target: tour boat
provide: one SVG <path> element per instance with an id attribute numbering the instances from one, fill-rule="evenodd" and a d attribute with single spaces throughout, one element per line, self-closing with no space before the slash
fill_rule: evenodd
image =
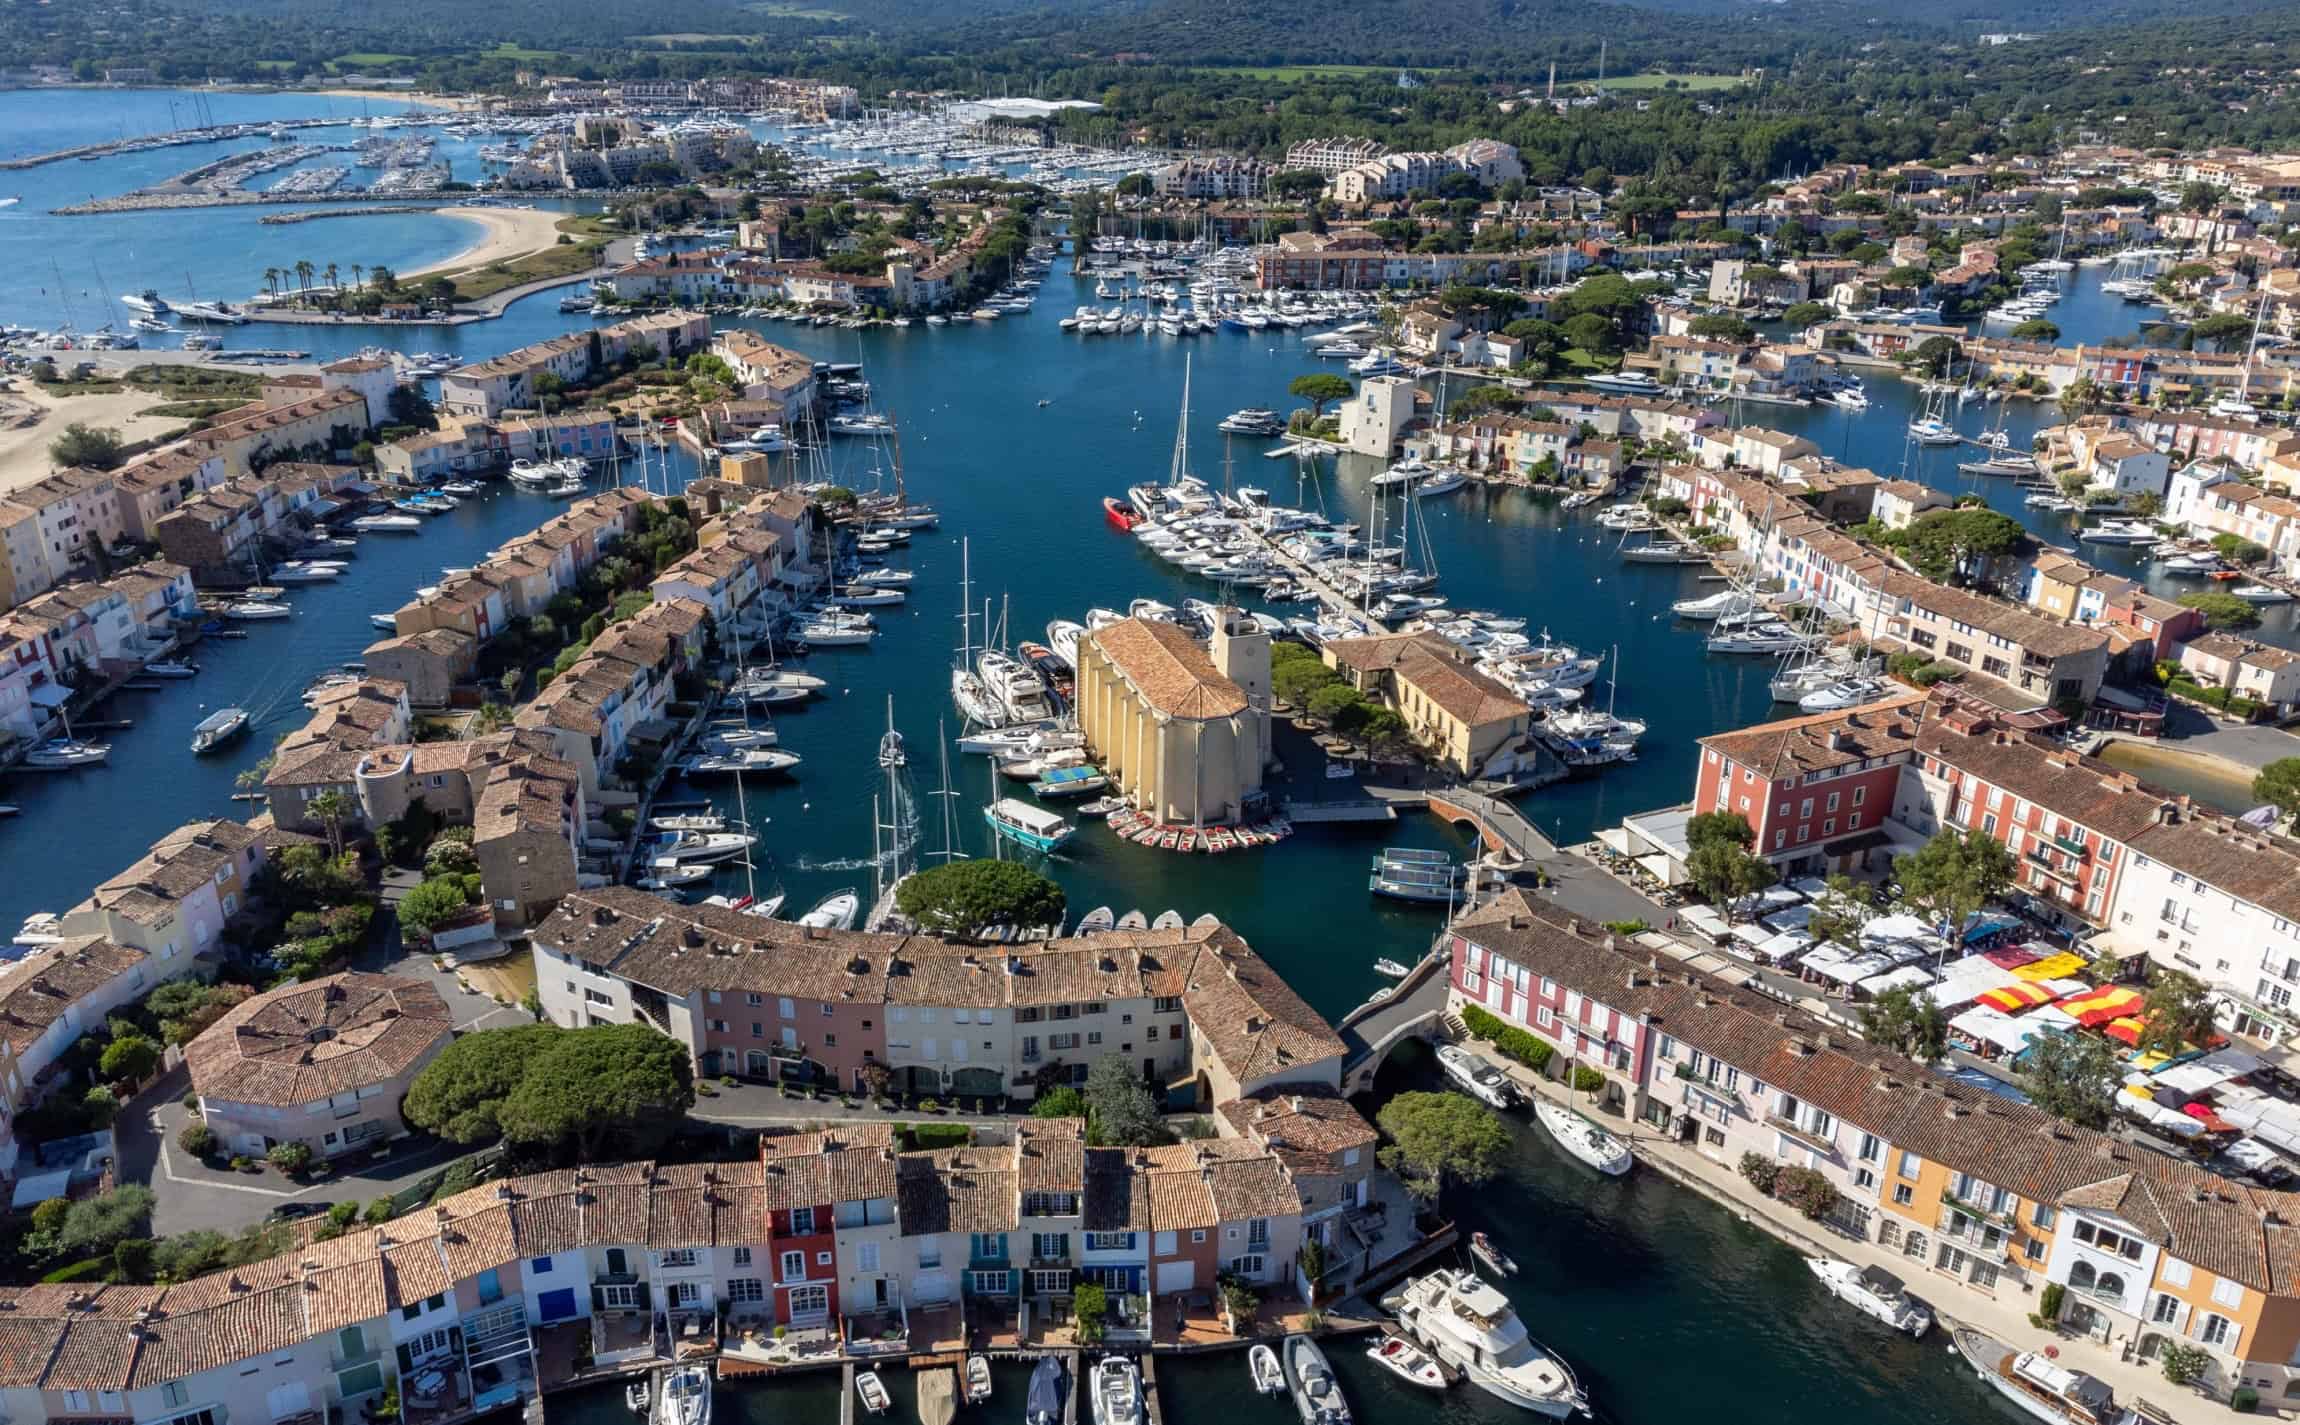
<path id="1" fill-rule="evenodd" d="M 1471 1233 L 1469 1251 L 1474 1260 L 1498 1277 L 1514 1277 L 1519 1270 L 1513 1259 L 1499 1249 L 1482 1230 Z"/>
<path id="2" fill-rule="evenodd" d="M 1275 1394 L 1286 1390 L 1285 1377 L 1275 1352 L 1267 1343 L 1256 1343 L 1249 1349 L 1248 1358 L 1250 1378 L 1258 1394 Z"/>
<path id="3" fill-rule="evenodd" d="M 876 1372 L 866 1370 L 856 1375 L 855 1384 L 858 1398 L 867 1413 L 877 1415 L 886 1413 L 891 1403 L 889 1395 L 881 1379 Z"/>
<path id="4" fill-rule="evenodd" d="M 1047 1355 L 1040 1358 L 1032 1372 L 1026 1392 L 1025 1425 L 1060 1425 L 1065 1413 L 1065 1387 L 1063 1366 L 1058 1356 Z"/>
<path id="5" fill-rule="evenodd" d="M 1461 891 L 1461 877 L 1458 870 L 1444 853 L 1418 851 L 1408 848 L 1391 848 L 1372 857 L 1368 886 L 1371 893 L 1397 899 L 1430 902 L 1451 902 Z"/>
<path id="6" fill-rule="evenodd" d="M 1634 1161 L 1631 1152 L 1622 1141 L 1571 1109 L 1545 1102 L 1534 1106 L 1535 1117 L 1556 1141 L 1577 1159 L 1609 1176 L 1620 1176 L 1630 1171 Z"/>
<path id="7" fill-rule="evenodd" d="M 227 604 L 223 610 L 226 615 L 234 620 L 251 621 L 283 619 L 292 616 L 294 609 L 286 603 L 256 599 L 243 599 Z"/>
<path id="8" fill-rule="evenodd" d="M 1447 1384 L 1443 1369 L 1432 1357 L 1403 1337 L 1387 1336 L 1377 1345 L 1369 1346 L 1365 1353 L 1368 1358 L 1410 1384 L 1433 1390 L 1443 1390 Z"/>
<path id="9" fill-rule="evenodd" d="M 1557 1420 L 1588 1412 L 1588 1402 L 1569 1367 L 1531 1338 L 1501 1290 L 1471 1272 L 1441 1269 L 1409 1282 L 1401 1293 L 1384 1299 L 1408 1334 L 1435 1355 L 1440 1363 L 1458 1369 L 1472 1383 L 1503 1401 Z"/>
<path id="10" fill-rule="evenodd" d="M 248 728 L 249 716 L 245 709 L 237 707 L 226 707 L 208 716 L 196 726 L 190 746 L 193 754 L 204 754 L 221 746 Z"/>
<path id="11" fill-rule="evenodd" d="M 984 808 L 984 816 L 993 832 L 1034 851 L 1049 853 L 1065 845 L 1075 832 L 1072 824 L 1059 815 L 1018 799 L 1002 798 Z"/>
<path id="12" fill-rule="evenodd" d="M 1491 1064 L 1457 1045 L 1441 1044 L 1435 1052 L 1441 1070 L 1447 1078 L 1469 1095 L 1497 1110 L 1512 1107 L 1517 1100 L 1516 1092 L 1505 1075 Z"/>
<path id="13" fill-rule="evenodd" d="M 663 1379 L 661 1395 L 657 1404 L 656 1425 L 710 1425 L 712 1410 L 712 1377 L 708 1366 L 690 1365 L 673 1369 Z"/>
<path id="14" fill-rule="evenodd" d="M 2038 1352 L 2020 1352 L 1979 1331 L 1961 1326 L 1951 1333 L 1955 1349 L 1991 1388 L 2028 1414 L 2051 1425 L 2139 1425 L 2141 1418 L 2134 1410 L 2117 1404 L 2110 1386 L 2089 1374 L 2059 1365 Z"/>
<path id="15" fill-rule="evenodd" d="M 701 863 L 684 864 L 658 857 L 650 866 L 647 873 L 634 883 L 639 889 L 658 892 L 695 884 L 708 880 L 716 872 L 712 865 Z"/>
<path id="16" fill-rule="evenodd" d="M 1139 1373 L 1133 1362 L 1124 1356 L 1108 1355 L 1095 1362 L 1092 1374 L 1092 1417 L 1095 1425 L 1142 1425 L 1144 1415 Z"/>
<path id="17" fill-rule="evenodd" d="M 1327 1360 L 1311 1336 L 1296 1334 L 1285 1339 L 1283 1360 L 1293 1400 L 1302 1425 L 1351 1425 L 1351 1412 Z"/>
<path id="18" fill-rule="evenodd" d="M 974 1353 L 966 1358 L 963 1369 L 965 1402 L 971 1405 L 987 1402 L 992 1397 L 992 1375 L 987 1357 Z"/>
<path id="19" fill-rule="evenodd" d="M 1920 1338 L 1932 1327 L 1932 1312 L 1906 1295 L 1903 1282 L 1889 1271 L 1873 1266 L 1864 1266 L 1816 1255 L 1806 1259 L 1809 1268 L 1829 1294 L 1895 1330 Z"/>
<path id="20" fill-rule="evenodd" d="M 825 929 L 848 930 L 853 928 L 860 911 L 861 905 L 858 893 L 851 889 L 839 892 L 823 900 L 796 921 L 798 925 Z"/>
<path id="21" fill-rule="evenodd" d="M 1635 372 L 1598 374 L 1585 378 L 1586 384 L 1599 390 L 1626 394 L 1657 394 L 1664 389 L 1661 383 L 1648 374 Z"/>
<path id="22" fill-rule="evenodd" d="M 165 659 L 146 663 L 137 676 L 164 679 L 189 679 L 199 672 L 198 665 L 187 660 Z"/>

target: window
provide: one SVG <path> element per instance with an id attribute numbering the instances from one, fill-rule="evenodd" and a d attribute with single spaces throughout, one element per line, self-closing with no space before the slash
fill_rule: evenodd
<path id="1" fill-rule="evenodd" d="M 2196 1339 L 2206 1346 L 2225 1348 L 2231 1346 L 2234 1330 L 2230 1320 L 2216 1313 L 2207 1313 L 2196 1334 Z"/>
<path id="2" fill-rule="evenodd" d="M 1908 1184 L 1896 1184 L 1892 1195 L 1894 1204 L 1905 1207 L 1913 1205 L 1913 1190 Z"/>
<path id="3" fill-rule="evenodd" d="M 1008 1273 L 1003 1270 L 978 1270 L 970 1273 L 972 1291 L 979 1295 L 1005 1295 L 1009 1290 Z"/>
<path id="4" fill-rule="evenodd" d="M 536 1274 L 548 1274 L 554 1271 L 554 1261 L 552 1257 L 544 1256 L 531 1259 L 531 1271 Z"/>
<path id="5" fill-rule="evenodd" d="M 1899 1176 L 1915 1180 L 1921 1170 L 1922 1160 L 1911 1152 L 1905 1150 L 1900 1153 L 1897 1171 Z"/>
<path id="6" fill-rule="evenodd" d="M 695 1266 L 699 1255 L 695 1249 L 667 1249 L 662 1254 L 662 1265 L 667 1268 L 681 1268 Z"/>
<path id="7" fill-rule="evenodd" d="M 1876 1162 L 1881 1155 L 1882 1149 L 1881 1141 L 1871 1134 L 1864 1132 L 1860 1137 L 1857 1153 L 1858 1160 L 1867 1163 Z"/>
<path id="8" fill-rule="evenodd" d="M 805 1278 L 806 1273 L 806 1262 L 805 1253 L 798 1251 L 785 1251 L 781 1256 L 780 1279 L 786 1282 Z"/>
<path id="9" fill-rule="evenodd" d="M 733 1278 L 728 1281 L 729 1297 L 730 1301 L 737 1304 L 761 1302 L 764 1298 L 763 1284 L 758 1278 Z"/>
<path id="10" fill-rule="evenodd" d="M 857 1269 L 863 1272 L 874 1273 L 880 1269 L 880 1243 L 867 1241 L 857 1244 Z"/>
<path id="11" fill-rule="evenodd" d="M 1866 1168 L 1858 1168 L 1853 1175 L 1854 1187 L 1866 1190 L 1873 1190 L 1877 1185 L 1877 1178 L 1873 1171 Z"/>
<path id="12" fill-rule="evenodd" d="M 790 1235 L 812 1235 L 815 1231 L 813 1207 L 793 1208 L 790 1213 Z"/>
<path id="13" fill-rule="evenodd" d="M 1265 1270 L 1265 1258 L 1257 1254 L 1249 1254 L 1233 1258 L 1229 1265 L 1229 1270 L 1234 1274 L 1250 1278 L 1258 1278 Z"/>
<path id="14" fill-rule="evenodd" d="M 938 1237 L 928 1237 L 920 1240 L 917 1250 L 917 1266 L 922 1270 L 933 1270 L 939 1268 L 941 1264 L 940 1242 Z"/>
<path id="15" fill-rule="evenodd" d="M 1032 1257 L 1039 1260 L 1062 1260 L 1068 1258 L 1068 1238 L 1066 1233 L 1032 1233 Z"/>
<path id="16" fill-rule="evenodd" d="M 2218 1304 L 2231 1307 L 2242 1306 L 2244 1289 L 2241 1284 L 2233 1280 L 2224 1277 L 2216 1280 L 2211 1293 L 2211 1299 Z"/>
<path id="17" fill-rule="evenodd" d="M 2168 1325 L 2174 1323 L 2178 1317 L 2181 1304 L 2178 1299 L 2168 1294 L 2160 1293 L 2155 1297 L 2149 1320 L 2153 1324 Z"/>
<path id="18" fill-rule="evenodd" d="M 1134 1234 L 1130 1232 L 1088 1232 L 1085 1236 L 1085 1249 L 1089 1251 L 1120 1251 L 1131 1250 L 1134 1244 Z"/>
<path id="19" fill-rule="evenodd" d="M 2160 1272 L 2163 1281 L 2168 1285 L 2176 1287 L 2188 1287 L 2192 1279 L 2192 1270 L 2189 1263 L 2167 1256 L 2161 1261 Z"/>
<path id="20" fill-rule="evenodd" d="M 2039 1229 L 2051 1231 L 2057 1220 L 2057 1209 L 2048 1204 L 2039 1202 L 2035 1205 L 2032 1212 L 2032 1220 Z"/>

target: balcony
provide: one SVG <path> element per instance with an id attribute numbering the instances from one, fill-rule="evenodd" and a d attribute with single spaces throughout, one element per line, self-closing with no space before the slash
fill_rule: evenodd
<path id="1" fill-rule="evenodd" d="M 1948 1213 L 1977 1223 L 2004 1228 L 2013 1227 L 2013 1218 L 2009 1213 L 1991 1209 L 1965 1201 L 1950 1191 L 1944 1190 L 1941 1201 L 1945 1212 L 1940 1225 L 1945 1228 L 1948 1224 Z"/>
<path id="2" fill-rule="evenodd" d="M 1834 1157 L 1837 1147 L 1832 1140 L 1806 1129 L 1791 1119 L 1775 1114 L 1767 1114 L 1763 1121 L 1766 1126 L 1812 1150 Z"/>

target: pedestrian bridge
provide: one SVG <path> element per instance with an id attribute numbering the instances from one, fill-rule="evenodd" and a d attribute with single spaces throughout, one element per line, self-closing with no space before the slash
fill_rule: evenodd
<path id="1" fill-rule="evenodd" d="M 1345 1046 L 1343 1065 L 1343 1092 L 1356 1093 L 1370 1088 L 1375 1074 L 1392 1049 L 1408 1038 L 1439 1039 L 1446 1010 L 1450 959 L 1442 943 L 1417 964 L 1387 1000 L 1364 1004 L 1344 1017 L 1336 1029 Z"/>
<path id="2" fill-rule="evenodd" d="M 1430 791 L 1427 806 L 1432 813 L 1456 825 L 1467 824 L 1480 835 L 1488 852 L 1509 863 L 1519 863 L 1553 851 L 1553 847 L 1515 807 L 1499 799 L 1460 787 Z"/>

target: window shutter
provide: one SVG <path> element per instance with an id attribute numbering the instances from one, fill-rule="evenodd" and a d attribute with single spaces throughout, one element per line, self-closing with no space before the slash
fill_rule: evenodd
<path id="1" fill-rule="evenodd" d="M 2189 1303 L 2180 1302 L 2177 1314 L 2170 1327 L 2175 1333 L 2186 1334 L 2193 1310 Z"/>
<path id="2" fill-rule="evenodd" d="M 640 1283 L 635 1287 L 638 1310 L 645 1311 L 651 1307 L 650 1294 L 651 1289 L 649 1283 Z"/>

